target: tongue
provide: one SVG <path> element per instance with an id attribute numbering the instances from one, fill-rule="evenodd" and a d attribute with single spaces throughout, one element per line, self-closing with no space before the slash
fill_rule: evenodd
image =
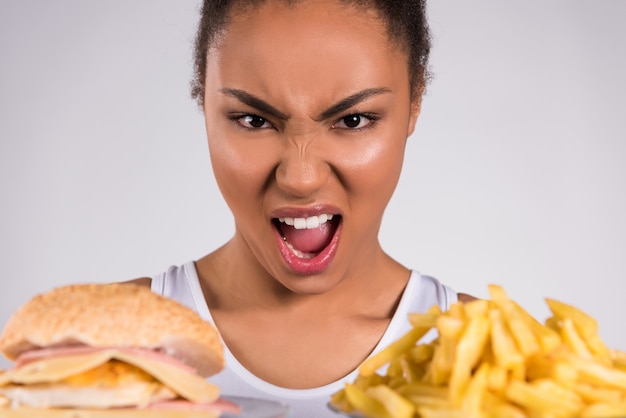
<path id="1" fill-rule="evenodd" d="M 280 223 L 280 228 L 287 241 L 296 249 L 305 253 L 314 253 L 319 252 L 329 244 L 334 233 L 334 225 L 330 222 L 325 222 L 317 228 L 309 229 L 296 229 L 283 223 Z"/>

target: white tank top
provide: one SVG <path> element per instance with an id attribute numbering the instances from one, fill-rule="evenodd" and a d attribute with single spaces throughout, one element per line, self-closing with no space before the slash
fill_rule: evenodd
<path id="1" fill-rule="evenodd" d="M 226 367 L 222 372 L 209 378 L 211 382 L 221 387 L 222 393 L 226 395 L 276 400 L 290 405 L 292 417 L 307 418 L 339 417 L 326 406 L 332 394 L 343 388 L 346 382 L 353 382 L 359 370 L 355 370 L 341 379 L 323 386 L 309 389 L 289 389 L 273 385 L 259 378 L 246 369 L 233 355 L 224 343 L 224 351 Z M 411 327 L 406 315 L 412 312 L 424 312 L 435 304 L 445 311 L 450 305 L 457 302 L 457 293 L 432 277 L 422 275 L 413 270 L 396 311 L 385 332 L 372 354 L 376 353 L 406 333 Z M 181 266 L 171 266 L 168 271 L 152 278 L 152 291 L 178 301 L 194 310 L 205 320 L 214 323 L 209 309 L 203 295 L 195 267 L 195 263 L 191 261 Z M 421 341 L 428 341 L 436 336 L 432 331 Z"/>

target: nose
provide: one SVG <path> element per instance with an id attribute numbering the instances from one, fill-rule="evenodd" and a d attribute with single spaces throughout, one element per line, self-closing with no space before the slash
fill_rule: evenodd
<path id="1" fill-rule="evenodd" d="M 289 140 L 275 173 L 277 186 L 291 196 L 301 198 L 312 196 L 324 186 L 328 183 L 331 171 L 329 164 L 325 159 L 323 150 L 311 142 L 300 141 L 296 140 Z"/>

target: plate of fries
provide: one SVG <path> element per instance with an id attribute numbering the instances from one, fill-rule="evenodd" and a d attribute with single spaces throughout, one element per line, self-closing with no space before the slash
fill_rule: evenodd
<path id="1" fill-rule="evenodd" d="M 337 413 L 352 417 L 369 418 L 583 418 L 626 417 L 626 353 L 606 347 L 598 333 L 598 325 L 595 319 L 573 306 L 553 299 L 545 299 L 552 314 L 543 325 L 508 296 L 501 286 L 489 285 L 490 299 L 454 304 L 445 313 L 435 306 L 427 312 L 410 314 L 411 330 L 402 337 L 365 361 L 360 367 L 358 377 L 331 397 L 329 407 Z M 437 329 L 438 337 L 428 344 L 418 342 L 432 327 Z"/>

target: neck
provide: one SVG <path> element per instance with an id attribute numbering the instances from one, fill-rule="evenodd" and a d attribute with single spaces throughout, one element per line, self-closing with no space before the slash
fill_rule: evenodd
<path id="1" fill-rule="evenodd" d="M 233 239 L 218 250 L 197 261 L 196 266 L 207 303 L 212 310 L 232 311 L 253 310 L 260 309 L 293 312 L 316 310 L 318 314 L 344 312 L 370 313 L 376 316 L 387 315 L 394 310 L 398 299 L 411 273 L 380 250 L 375 256 L 368 257 L 368 263 L 356 263 L 330 287 L 319 293 L 308 293 L 296 292 L 271 275 L 243 251 L 237 240 Z M 318 277 L 303 277 L 302 280 L 315 281 Z"/>

